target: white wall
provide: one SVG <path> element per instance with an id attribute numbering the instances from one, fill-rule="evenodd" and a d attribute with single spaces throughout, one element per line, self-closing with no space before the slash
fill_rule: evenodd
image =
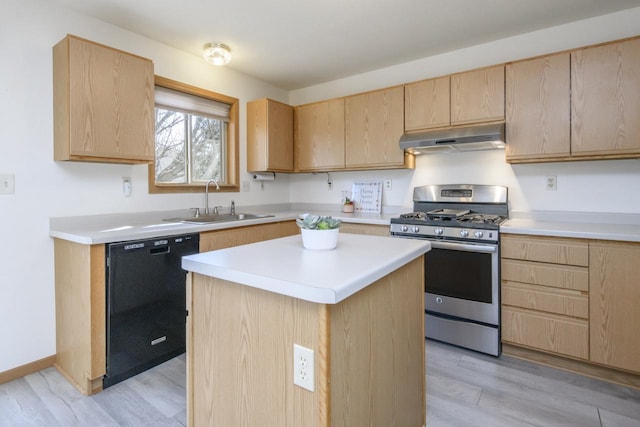
<path id="1" fill-rule="evenodd" d="M 52 135 L 52 47 L 69 33 L 149 58 L 154 61 L 156 74 L 208 89 L 240 99 L 241 172 L 246 170 L 245 138 L 245 109 L 247 101 L 267 96 L 287 102 L 287 92 L 224 68 L 214 68 L 199 58 L 96 20 L 68 11 L 45 0 L 2 0 L 0 15 L 0 55 L 3 59 L 0 69 L 0 174 L 15 174 L 15 195 L 0 195 L 0 372 L 55 354 L 55 328 L 53 243 L 48 234 L 50 217 L 124 212 L 178 209 L 204 205 L 204 196 L 200 194 L 168 195 L 149 195 L 147 189 L 147 166 L 116 165 L 54 162 Z M 263 192 L 258 184 L 251 183 L 251 192 L 214 194 L 210 202 L 227 206 L 234 198 L 238 207 L 267 203 L 287 203 L 289 199 L 288 177 L 279 175 L 276 181 L 267 183 Z M 122 196 L 121 179 L 124 175 L 132 177 L 133 193 L 129 199 Z M 240 178 L 247 182 L 250 176 L 244 171 Z"/>
<path id="2" fill-rule="evenodd" d="M 503 151 L 492 151 L 418 156 L 415 171 L 394 171 L 333 173 L 334 190 L 330 191 L 323 185 L 321 176 L 301 175 L 291 177 L 291 202 L 310 202 L 339 203 L 341 194 L 339 189 L 349 189 L 354 179 L 393 179 L 392 191 L 383 191 L 383 205 L 410 207 L 412 186 L 432 184 L 461 183 L 508 185 L 511 209 L 528 211 L 580 211 L 595 212 L 640 213 L 640 164 L 640 160 L 598 161 L 520 165 L 511 166 L 505 163 Z M 377 89 L 452 73 L 633 36 L 640 34 L 640 7 L 629 10 L 526 34 L 410 62 L 290 92 L 289 104 L 296 105 Z M 557 191 L 545 191 L 546 175 L 557 176 Z"/>

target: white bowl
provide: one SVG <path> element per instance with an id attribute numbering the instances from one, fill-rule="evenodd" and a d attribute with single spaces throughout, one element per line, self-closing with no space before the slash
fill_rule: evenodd
<path id="1" fill-rule="evenodd" d="M 301 229 L 303 246 L 307 249 L 314 250 L 331 250 L 336 248 L 339 232 L 339 228 L 328 230 L 319 230 Z"/>

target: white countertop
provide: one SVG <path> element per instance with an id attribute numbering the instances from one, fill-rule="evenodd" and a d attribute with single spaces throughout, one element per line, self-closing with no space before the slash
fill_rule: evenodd
<path id="1" fill-rule="evenodd" d="M 183 257 L 182 266 L 185 270 L 317 303 L 333 304 L 338 303 L 418 257 L 431 249 L 430 243 L 423 240 L 408 239 L 340 233 L 337 248 L 333 250 L 321 251 L 308 250 L 303 247 L 300 234 L 293 236 L 192 255 Z"/>
<path id="2" fill-rule="evenodd" d="M 520 219 L 510 219 L 500 227 L 501 233 L 510 234 L 521 234 L 576 238 L 621 241 L 640 242 L 640 225 L 596 223 L 562 222 L 554 222 Z"/>
<path id="3" fill-rule="evenodd" d="M 293 220 L 303 213 L 311 213 L 317 215 L 330 216 L 341 219 L 345 222 L 384 225 L 389 225 L 391 218 L 398 215 L 394 213 L 386 214 L 353 214 L 343 213 L 326 209 L 273 209 L 258 207 L 249 207 L 245 209 L 238 208 L 237 213 L 268 214 L 274 215 L 273 217 L 227 222 L 202 224 L 184 223 L 176 220 L 168 221 L 166 219 L 190 217 L 192 213 L 188 210 L 113 214 L 71 217 L 51 218 L 49 236 L 82 244 L 99 244 L 159 237 L 224 229 L 282 221 Z"/>
<path id="4" fill-rule="evenodd" d="M 640 216 L 633 214 L 612 214 L 557 212 L 535 212 L 531 213 L 517 212 L 511 212 L 511 218 L 500 227 L 500 233 L 537 235 L 559 237 L 640 242 Z"/>
<path id="5" fill-rule="evenodd" d="M 293 220 L 303 213 L 328 216 L 341 219 L 346 222 L 389 226 L 390 219 L 410 209 L 400 208 L 395 211 L 378 214 L 345 213 L 315 205 L 303 205 L 291 207 L 274 207 L 250 206 L 246 208 L 238 208 L 238 213 L 273 214 L 273 217 L 221 223 L 193 224 L 165 220 L 170 218 L 187 217 L 193 214 L 188 210 L 112 214 L 54 218 L 50 219 L 50 236 L 83 244 L 98 244 L 201 232 L 274 222 Z M 501 233 L 540 235 L 592 239 L 640 242 L 640 214 L 615 214 L 564 212 L 529 212 L 511 211 L 509 220 L 500 227 Z"/>

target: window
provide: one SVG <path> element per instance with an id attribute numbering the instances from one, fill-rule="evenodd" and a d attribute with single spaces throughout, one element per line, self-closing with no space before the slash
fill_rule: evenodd
<path id="1" fill-rule="evenodd" d="M 236 99 L 156 76 L 155 99 L 155 161 L 149 168 L 150 193 L 191 192 L 201 191 L 206 182 L 211 179 L 216 179 L 223 190 L 238 191 L 238 171 L 237 122 L 238 100 Z"/>

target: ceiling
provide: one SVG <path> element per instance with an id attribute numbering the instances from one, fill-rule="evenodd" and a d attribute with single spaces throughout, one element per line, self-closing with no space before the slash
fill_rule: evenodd
<path id="1" fill-rule="evenodd" d="M 209 42 L 223 42 L 232 48 L 233 58 L 227 67 L 288 90 L 293 90 L 494 40 L 574 21 L 640 6 L 640 0 L 348 0 L 90 0 L 52 0 L 69 8 L 196 55 L 201 55 L 203 45 Z"/>

